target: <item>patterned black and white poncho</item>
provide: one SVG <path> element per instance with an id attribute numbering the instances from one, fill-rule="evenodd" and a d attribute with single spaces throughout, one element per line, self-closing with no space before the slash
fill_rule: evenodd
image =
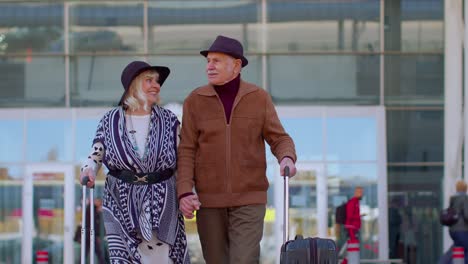
<path id="1" fill-rule="evenodd" d="M 169 255 L 175 264 L 183 264 L 190 263 L 184 227 L 183 217 L 179 211 L 174 176 L 167 180 L 160 183 L 148 185 L 136 185 L 123 182 L 111 176 L 107 176 L 104 189 L 103 200 L 103 216 L 108 244 L 111 263 L 140 263 L 140 255 L 137 249 L 142 237 L 149 242 L 155 230 L 159 239 L 170 246 Z M 106 113 L 100 121 L 93 143 L 93 149 L 98 150 L 89 157 L 97 163 L 96 170 L 103 163 L 110 170 L 131 170 L 139 173 L 160 171 L 170 168 L 176 169 L 176 150 L 178 119 L 171 111 L 154 105 L 150 117 L 148 148 L 147 158 L 142 160 L 132 146 L 131 140 L 126 132 L 125 113 L 122 107 L 115 108 Z"/>

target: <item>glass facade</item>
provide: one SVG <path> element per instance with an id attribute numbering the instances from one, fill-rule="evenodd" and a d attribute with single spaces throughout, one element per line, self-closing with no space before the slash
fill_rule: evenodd
<path id="1" fill-rule="evenodd" d="M 275 1 L 267 1 L 267 17 L 268 51 L 277 52 L 346 51 L 359 51 L 372 52 L 380 50 L 379 29 L 380 13 L 379 9 L 380 1 L 370 0 L 348 1 L 340 3 L 332 1 Z"/>
<path id="2" fill-rule="evenodd" d="M 69 10 L 69 19 L 68 23 L 70 29 L 68 35 L 69 46 L 70 52 L 96 52 L 100 51 L 109 52 L 144 52 L 144 37 L 142 29 L 144 21 L 143 18 L 143 3 L 140 1 L 119 1 L 118 3 L 111 1 L 97 1 L 81 3 L 71 3 Z M 63 48 L 63 40 L 56 44 L 58 51 L 61 44 Z"/>
<path id="3" fill-rule="evenodd" d="M 0 64 L 1 71 L 5 81 L 0 86 L 0 102 L 3 107 L 64 107 L 66 102 L 65 77 L 64 58 L 57 56 L 20 55 L 16 56 L 8 56 L 1 59 Z"/>
<path id="4" fill-rule="evenodd" d="M 274 100 L 283 103 L 335 105 L 378 105 L 379 101 L 379 55 L 373 55 L 273 55 L 268 58 L 269 76 L 269 85 L 271 94 Z M 283 70 L 288 69 L 287 75 Z"/>
<path id="5" fill-rule="evenodd" d="M 256 52 L 260 51 L 262 42 L 260 21 L 263 14 L 261 12 L 261 1 L 252 0 L 234 1 L 150 1 L 148 11 L 148 40 L 150 52 L 183 52 L 197 53 L 201 50 L 207 49 L 211 44 L 213 40 L 213 36 L 220 35 L 228 35 L 237 39 L 243 43 L 244 51 L 251 52 Z"/>
<path id="6" fill-rule="evenodd" d="M 442 107 L 444 102 L 444 79 L 442 73 L 444 70 L 444 57 L 442 54 L 434 55 L 420 54 L 422 55 L 413 55 L 400 54 L 396 55 L 386 55 L 385 58 L 385 88 L 385 103 L 390 106 L 433 106 Z"/>
<path id="7" fill-rule="evenodd" d="M 298 174 L 290 182 L 290 204 L 291 232 L 311 236 L 315 234 L 320 234 L 320 225 L 327 228 L 323 235 L 331 237 L 338 242 L 338 246 L 342 246 L 345 240 L 344 233 L 337 232 L 335 228 L 335 220 L 334 209 L 353 196 L 355 187 L 360 186 L 364 188 L 365 195 L 361 202 L 361 211 L 367 215 L 363 220 L 363 228 L 361 232 L 361 241 L 363 246 L 371 246 L 375 251 L 361 251 L 362 258 L 374 258 L 378 257 L 377 240 L 379 233 L 377 226 L 379 208 L 377 203 L 378 199 L 377 188 L 379 178 L 378 169 L 378 131 L 377 124 L 378 116 L 373 111 L 349 113 L 333 108 L 322 112 L 318 109 L 310 109 L 306 112 L 312 117 L 302 118 L 282 118 L 281 120 L 286 130 L 291 131 L 291 135 L 297 147 L 298 157 Z M 274 184 L 281 184 L 281 181 L 276 180 L 272 177 L 279 176 L 273 173 L 269 180 Z M 320 214 L 321 203 L 328 211 L 324 214 Z M 326 196 L 326 201 L 319 195 L 323 192 Z M 349 151 L 358 148 L 362 151 Z M 321 184 L 327 187 L 323 191 Z M 281 108 L 278 114 L 282 115 Z M 270 156 L 272 163 L 274 157 Z M 278 190 L 274 185 L 272 188 Z M 343 134 L 344 129 L 347 133 Z"/>
<path id="8" fill-rule="evenodd" d="M 3 199 L 0 203 L 0 262 L 20 263 L 24 254 L 22 209 L 31 207 L 31 251 L 46 247 L 54 254 L 53 262 L 66 262 L 58 252 L 74 251 L 76 261 L 78 245 L 66 242 L 68 229 L 60 225 L 67 222 L 67 203 L 58 201 L 68 189 L 61 173 L 53 172 L 45 179 L 31 178 L 31 189 L 25 184 L 34 173 L 27 168 L 36 164 L 70 165 L 72 178 L 77 179 L 79 166 L 86 157 L 99 119 L 109 107 L 115 106 L 123 91 L 120 81 L 121 70 L 131 60 L 146 60 L 151 63 L 170 66 L 171 73 L 161 92 L 162 104 L 170 106 L 180 118 L 182 101 L 194 88 L 206 83 L 204 58 L 198 52 L 209 47 L 216 35 L 222 34 L 237 38 L 243 43 L 250 64 L 242 70 L 242 78 L 263 87 L 271 94 L 286 129 L 296 141 L 299 173 L 291 185 L 291 224 L 294 232 L 310 236 L 318 234 L 339 239 L 334 224 L 334 208 L 350 197 L 356 185 L 364 186 L 362 242 L 362 258 L 401 258 L 407 263 L 435 263 L 442 252 L 442 229 L 437 220 L 437 212 L 442 204 L 444 99 L 444 0 L 391 0 L 309 1 L 261 0 L 184 1 L 70 1 L 0 1 L 0 153 L 0 186 Z M 278 220 L 278 186 L 276 160 L 269 154 L 268 178 L 271 184 L 262 250 L 262 263 L 276 263 Z M 186 221 L 193 263 L 203 263 L 194 221 Z M 75 197 L 69 201 L 70 207 L 79 212 L 80 186 L 74 181 Z M 388 214 L 379 214 L 383 200 L 379 194 L 382 189 L 386 191 Z M 378 237 L 388 231 L 388 249 L 380 247 Z M 23 204 L 23 198 L 30 189 L 34 194 L 29 198 L 36 203 Z M 394 217 L 403 219 L 398 227 L 391 224 Z M 408 232 L 421 244 L 414 245 Z M 386 152 L 386 160 L 381 162 L 381 151 Z M 388 230 L 383 231 L 381 223 L 387 223 Z M 380 106 L 386 114 L 377 115 Z M 365 114 L 346 114 L 355 111 Z M 57 229 L 46 229 L 53 224 Z"/>

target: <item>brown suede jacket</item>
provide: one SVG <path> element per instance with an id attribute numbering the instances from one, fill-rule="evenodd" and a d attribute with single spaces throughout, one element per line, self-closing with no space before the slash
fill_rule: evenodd
<path id="1" fill-rule="evenodd" d="M 202 207 L 221 208 L 254 204 L 267 204 L 267 191 L 269 184 L 266 175 L 266 164 L 265 141 L 269 144 L 272 152 L 279 162 L 286 156 L 296 160 L 295 146 L 292 139 L 285 131 L 280 122 L 270 96 L 266 91 L 254 85 L 241 80 L 239 90 L 234 102 L 229 124 L 226 120 L 223 105 L 212 85 L 207 85 L 197 88 L 184 101 L 181 134 L 181 140 L 178 150 L 177 192 L 179 196 L 191 192 L 194 186 Z"/>

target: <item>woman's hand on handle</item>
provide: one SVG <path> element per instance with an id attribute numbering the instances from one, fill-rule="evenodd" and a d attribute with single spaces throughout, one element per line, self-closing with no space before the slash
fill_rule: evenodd
<path id="1" fill-rule="evenodd" d="M 80 182 L 83 186 L 83 181 L 87 178 L 86 180 L 87 184 L 86 184 L 88 188 L 90 188 L 94 187 L 95 181 L 96 176 L 94 170 L 91 168 L 85 168 L 80 174 Z"/>

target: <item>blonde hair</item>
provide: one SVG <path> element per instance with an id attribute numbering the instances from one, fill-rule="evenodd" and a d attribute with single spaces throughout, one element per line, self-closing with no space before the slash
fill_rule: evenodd
<path id="1" fill-rule="evenodd" d="M 142 87 L 143 80 L 147 78 L 154 78 L 158 79 L 159 75 L 157 71 L 152 70 L 148 70 L 141 73 L 136 77 L 134 79 L 131 83 L 127 95 L 124 100 L 123 104 L 129 108 L 130 110 L 135 111 L 142 107 L 139 101 L 144 102 L 143 107 L 144 111 L 148 111 L 153 105 L 149 106 L 146 99 L 147 99 Z M 160 100 L 159 95 L 156 104 L 159 104 Z"/>
<path id="2" fill-rule="evenodd" d="M 457 192 L 461 192 L 465 193 L 467 190 L 467 183 L 461 180 L 460 180 L 456 182 L 456 190 Z"/>

